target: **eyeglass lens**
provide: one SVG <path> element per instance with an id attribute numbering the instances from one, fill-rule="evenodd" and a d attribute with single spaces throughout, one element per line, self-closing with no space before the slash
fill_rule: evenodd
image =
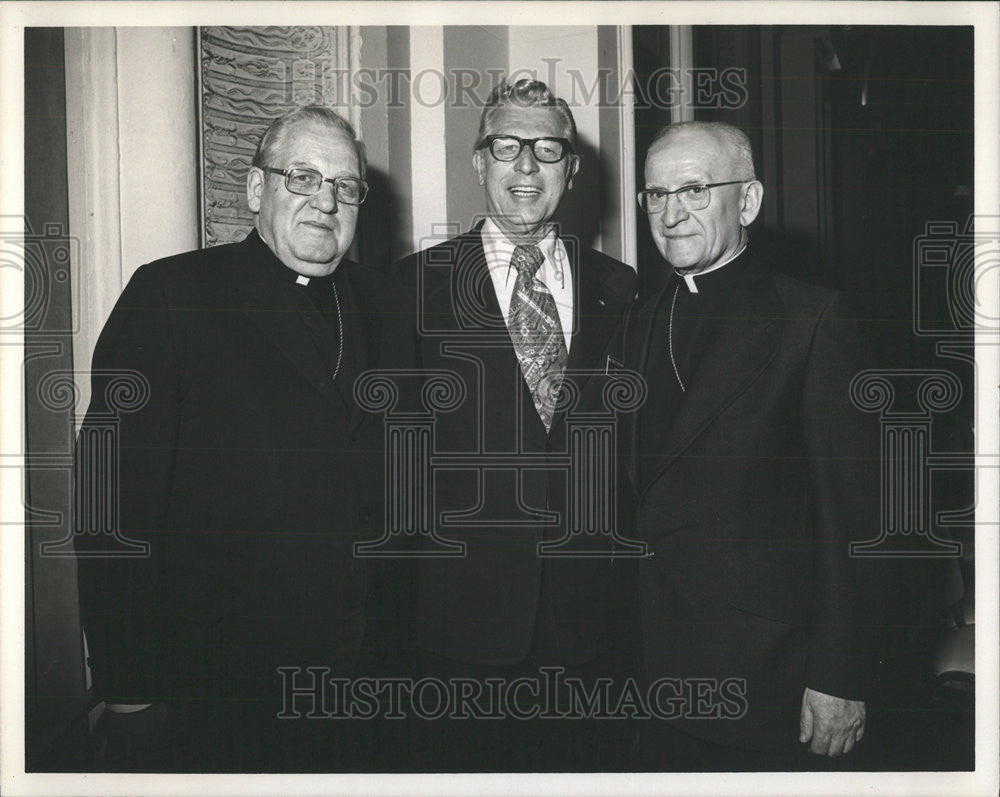
<path id="1" fill-rule="evenodd" d="M 697 210 L 704 209 L 709 204 L 710 196 L 710 189 L 702 184 L 683 187 L 673 192 L 651 190 L 647 190 L 640 193 L 641 200 L 640 204 L 646 212 L 653 213 L 662 211 L 666 206 L 670 196 L 673 195 L 686 210 Z"/>
<path id="2" fill-rule="evenodd" d="M 535 158 L 541 162 L 552 163 L 560 161 L 566 154 L 566 148 L 561 140 L 550 138 L 541 138 L 533 140 L 524 140 L 513 136 L 507 137 L 494 137 L 490 143 L 491 154 L 499 161 L 512 161 L 519 157 L 525 144 L 530 144 Z"/>
<path id="3" fill-rule="evenodd" d="M 320 191 L 324 180 L 322 174 L 312 169 L 298 168 L 289 169 L 286 176 L 286 186 L 290 192 L 302 195 L 313 195 Z M 367 190 L 364 182 L 357 178 L 341 177 L 334 180 L 334 189 L 336 197 L 339 201 L 349 204 L 360 204 L 364 200 Z"/>

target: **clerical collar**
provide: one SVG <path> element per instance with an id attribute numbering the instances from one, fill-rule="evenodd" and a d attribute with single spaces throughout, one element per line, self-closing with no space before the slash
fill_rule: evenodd
<path id="1" fill-rule="evenodd" d="M 292 269 L 285 267 L 289 273 L 288 279 L 296 284 L 311 289 L 318 289 L 328 287 L 336 281 L 340 270 L 340 264 L 331 274 L 319 276 L 309 276 L 300 274 Z"/>
<path id="2" fill-rule="evenodd" d="M 682 277 L 690 293 L 695 294 L 699 293 L 695 278 L 700 278 L 714 271 L 717 271 L 735 260 L 745 251 L 747 245 L 745 242 L 732 256 L 720 262 L 698 272 L 694 273 L 684 273 L 674 270 L 678 276 Z"/>

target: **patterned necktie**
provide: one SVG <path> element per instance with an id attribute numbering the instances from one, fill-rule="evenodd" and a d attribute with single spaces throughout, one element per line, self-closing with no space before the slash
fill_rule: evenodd
<path id="1" fill-rule="evenodd" d="M 551 428 L 557 394 L 560 388 L 568 356 L 563 333 L 554 299 L 547 287 L 535 274 L 545 259 L 538 246 L 516 246 L 511 261 L 518 273 L 508 312 L 508 326 L 517 358 L 537 411 L 547 431 Z"/>

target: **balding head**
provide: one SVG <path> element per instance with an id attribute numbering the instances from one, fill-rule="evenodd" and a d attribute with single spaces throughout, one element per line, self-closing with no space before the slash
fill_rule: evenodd
<path id="1" fill-rule="evenodd" d="M 731 175 L 730 179 L 737 179 L 751 181 L 756 179 L 754 165 L 752 146 L 748 136 L 740 129 L 730 124 L 719 122 L 688 121 L 667 125 L 658 132 L 649 149 L 650 154 L 661 140 L 677 137 L 702 137 L 716 141 L 718 156 L 723 159 Z"/>

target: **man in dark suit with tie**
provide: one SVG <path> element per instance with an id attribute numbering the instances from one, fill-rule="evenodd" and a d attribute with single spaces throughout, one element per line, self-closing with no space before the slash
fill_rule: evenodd
<path id="1" fill-rule="evenodd" d="M 597 677 L 619 675 L 613 558 L 606 540 L 579 540 L 547 557 L 545 545 L 557 546 L 569 528 L 568 484 L 588 466 L 570 472 L 557 460 L 566 453 L 568 416 L 584 411 L 605 412 L 608 355 L 617 350 L 622 310 L 634 295 L 635 275 L 631 268 L 560 234 L 552 220 L 579 167 L 573 113 L 542 82 L 523 80 L 496 86 L 483 111 L 472 162 L 486 196 L 488 218 L 473 230 L 402 260 L 396 268 L 418 307 L 421 368 L 456 372 L 466 392 L 463 404 L 438 418 L 435 451 L 464 461 L 434 475 L 435 529 L 441 538 L 465 547 L 430 550 L 417 562 L 415 636 L 423 676 L 464 680 L 487 696 L 490 679 L 501 687 L 526 679 L 512 706 L 501 707 L 499 717 L 428 721 L 417 727 L 418 740 L 428 742 L 413 766 L 424 770 L 515 770 L 603 769 L 615 765 L 623 722 L 537 716 L 546 666 L 560 667 L 589 686 Z M 613 505 L 610 485 L 596 486 L 588 497 L 605 508 Z M 581 556 L 581 546 L 594 545 L 593 556 Z"/>
<path id="2" fill-rule="evenodd" d="M 366 569 L 353 554 L 353 541 L 377 536 L 381 517 L 382 427 L 378 418 L 357 407 L 352 388 L 358 373 L 386 365 L 409 330 L 394 330 L 393 293 L 388 278 L 347 258 L 366 191 L 364 151 L 350 124 L 328 109 L 310 105 L 273 122 L 263 135 L 247 176 L 247 196 L 255 227 L 242 242 L 170 257 L 138 268 L 101 333 L 93 360 L 93 396 L 79 445 L 82 516 L 98 515 L 107 484 L 94 482 L 88 465 L 101 457 L 115 457 L 120 500 L 113 532 L 77 536 L 81 602 L 96 695 L 109 704 L 110 766 L 212 771 L 341 769 L 360 766 L 355 736 L 343 732 L 347 722 L 306 719 L 309 701 L 281 705 L 292 687 L 307 688 L 312 676 L 304 667 L 326 668 L 333 677 L 353 674 L 366 630 Z M 97 430 L 112 416 L 113 382 L 123 374 L 138 378 L 144 399 L 117 415 L 117 450 Z M 128 754 L 124 747 L 150 725 L 161 726 L 149 749 Z M 141 556 L 127 555 L 121 537 L 146 550 Z"/>
<path id="3" fill-rule="evenodd" d="M 870 664 L 862 628 L 873 621 L 874 605 L 866 563 L 851 558 L 849 542 L 871 538 L 878 528 L 878 428 L 868 415 L 851 405 L 850 380 L 869 365 L 857 326 L 845 314 L 838 294 L 770 271 L 765 254 L 748 245 L 747 229 L 760 210 L 764 190 L 755 177 L 749 140 L 739 129 L 721 123 L 684 123 L 664 128 L 649 149 L 640 201 L 671 277 L 630 316 L 625 363 L 645 375 L 649 394 L 632 427 L 628 472 L 637 536 L 649 545 L 649 555 L 639 563 L 638 590 L 642 661 L 647 686 L 661 680 L 672 709 L 642 724 L 643 765 L 649 769 L 692 770 L 788 769 L 821 764 L 816 755 L 837 757 L 852 750 L 865 733 L 865 677 Z"/>

